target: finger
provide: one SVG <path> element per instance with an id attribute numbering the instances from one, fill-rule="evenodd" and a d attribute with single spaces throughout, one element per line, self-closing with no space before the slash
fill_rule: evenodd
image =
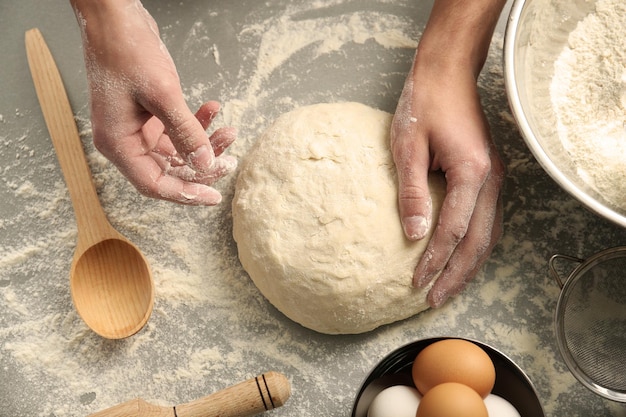
<path id="1" fill-rule="evenodd" d="M 210 101 L 201 105 L 201 106 L 196 113 L 195 116 L 200 122 L 204 130 L 208 129 L 211 123 L 219 112 L 220 108 L 220 104 L 215 101 Z"/>
<path id="2" fill-rule="evenodd" d="M 215 155 L 218 156 L 222 154 L 226 148 L 230 146 L 234 142 L 236 138 L 237 130 L 231 127 L 224 127 L 216 130 L 209 138 Z"/>
<path id="3" fill-rule="evenodd" d="M 237 165 L 237 161 L 234 157 L 226 155 L 222 155 L 214 160 L 214 164 L 210 172 L 205 173 L 201 173 L 196 171 L 194 176 L 193 181 L 207 185 L 211 185 L 221 178 L 232 172 L 236 169 Z"/>
<path id="4" fill-rule="evenodd" d="M 128 161 L 130 163 L 118 167 L 121 171 L 137 189 L 143 195 L 154 198 L 162 199 L 188 205 L 204 205 L 211 206 L 219 204 L 222 200 L 222 196 L 218 191 L 207 185 L 187 181 L 181 176 L 174 176 L 163 170 L 159 163 L 149 155 L 143 155 Z M 184 168 L 190 170 L 189 166 Z"/>
<path id="5" fill-rule="evenodd" d="M 502 182 L 502 172 L 497 168 L 485 183 L 480 195 L 465 239 L 459 244 L 450 258 L 446 267 L 436 281 L 430 291 L 428 297 L 429 304 L 434 308 L 440 307 L 450 298 L 461 292 L 474 277 L 492 252 L 502 233 L 502 204 L 500 191 Z"/>
<path id="6" fill-rule="evenodd" d="M 411 116 L 407 116 L 406 112 L 399 106 L 392 123 L 391 136 L 392 155 L 396 166 L 398 177 L 398 199 L 400 220 L 406 237 L 411 240 L 418 240 L 424 238 L 430 228 L 432 220 L 432 202 L 428 185 L 429 151 L 425 141 L 417 140 L 417 133 L 412 121 L 407 122 L 407 117 L 413 120 Z"/>
<path id="7" fill-rule="evenodd" d="M 162 138 L 165 130 L 164 126 L 161 120 L 156 117 L 145 112 L 146 114 L 146 120 L 142 124 L 140 129 L 142 133 L 142 139 L 145 145 L 146 149 L 153 149 L 156 145 L 160 138 Z M 141 119 L 138 120 L 141 122 Z"/>
<path id="8" fill-rule="evenodd" d="M 215 156 L 221 155 L 225 150 L 229 146 L 236 140 L 237 129 L 230 127 L 223 127 L 215 131 L 209 138 Z M 152 151 L 168 159 L 172 165 L 182 165 L 186 163 L 180 156 L 168 136 L 162 135 Z M 208 102 L 195 114 L 204 129 L 208 128 L 216 113 L 215 109 L 219 108 L 219 104 L 212 102 Z M 211 103 L 215 103 L 213 108 L 210 107 Z M 163 130 L 162 123 L 161 125 L 161 133 Z M 143 137 L 148 137 L 145 133 Z M 142 131 L 146 132 L 145 127 Z M 156 117 L 153 119 L 159 121 Z"/>
<path id="9" fill-rule="evenodd" d="M 167 168 L 171 166 L 177 166 L 186 165 L 185 161 L 182 158 L 178 153 L 173 145 L 169 139 L 166 135 L 161 135 L 161 136 L 152 150 L 153 156 L 163 169 Z"/>
<path id="10" fill-rule="evenodd" d="M 210 173 L 201 174 L 194 170 L 186 164 L 180 165 L 174 165 L 169 163 L 169 161 L 159 161 L 156 157 L 158 163 L 169 176 L 177 177 L 185 181 L 207 185 L 211 185 L 221 178 L 234 171 L 237 165 L 237 160 L 232 157 L 223 155 L 215 159 L 213 168 Z"/>
<path id="11" fill-rule="evenodd" d="M 459 164 L 446 172 L 447 190 L 441 209 L 438 224 L 424 254 L 416 267 L 414 277 L 414 285 L 421 288 L 429 284 L 433 278 L 439 275 L 447 265 L 453 252 L 466 236 L 473 215 L 475 211 L 479 195 L 489 174 L 490 162 L 487 158 L 487 163 L 476 162 Z"/>
<path id="12" fill-rule="evenodd" d="M 171 81 L 162 80 L 163 84 L 155 88 L 156 94 L 143 100 L 140 98 L 141 104 L 150 112 L 160 119 L 164 126 L 165 131 L 179 155 L 195 170 L 201 172 L 210 172 L 214 162 L 215 156 L 209 140 L 201 121 L 191 112 L 185 102 L 179 85 Z M 211 118 L 210 114 L 215 110 L 216 104 L 208 103 L 208 106 L 201 110 L 201 117 L 206 124 Z"/>
<path id="13" fill-rule="evenodd" d="M 221 194 L 213 188 L 207 185 L 184 181 L 177 177 L 167 175 L 163 175 L 157 183 L 157 197 L 166 200 L 187 205 L 196 205 L 213 206 L 219 204 L 222 200 Z"/>
<path id="14" fill-rule="evenodd" d="M 195 171 L 181 159 L 176 152 L 174 155 L 164 152 L 162 153 L 156 150 L 150 154 L 150 155 L 161 170 L 161 171 L 170 175 L 178 177 L 184 180 L 193 182 L 193 179 L 196 175 Z"/>
<path id="15" fill-rule="evenodd" d="M 427 298 L 429 305 L 434 308 L 440 307 L 451 297 L 458 295 L 475 276 L 488 258 L 497 243 L 502 232 L 502 223 L 498 219 L 490 229 L 492 234 L 488 237 L 490 244 L 483 250 L 475 251 L 470 241 L 464 242 L 458 249 L 451 258 L 446 268 L 437 279 L 430 291 Z M 502 205 L 498 201 L 497 208 L 496 217 L 501 219 L 502 209 Z"/>
<path id="16" fill-rule="evenodd" d="M 218 156 L 222 154 L 226 148 L 232 144 L 236 138 L 237 129 L 230 127 L 225 127 L 218 129 L 211 135 L 209 139 L 215 155 Z M 219 103 L 214 101 L 210 101 L 203 104 L 196 113 L 195 116 L 200 122 L 202 126 L 205 130 L 208 129 L 218 113 L 220 109 Z"/>

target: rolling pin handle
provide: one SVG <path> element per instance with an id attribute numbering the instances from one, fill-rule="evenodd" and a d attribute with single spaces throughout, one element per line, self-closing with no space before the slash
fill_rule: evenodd
<path id="1" fill-rule="evenodd" d="M 287 401 L 291 394 L 290 382 L 283 374 L 271 371 L 263 374 L 192 402 L 174 407 L 174 416 L 179 417 L 247 417 L 280 407 Z"/>
<path id="2" fill-rule="evenodd" d="M 278 407 L 282 406 L 290 394 L 287 394 L 287 398 L 283 398 L 285 393 L 280 389 L 283 387 L 283 384 L 273 386 L 271 391 L 268 381 L 268 377 L 266 377 L 266 374 L 262 374 L 262 375 L 255 377 L 255 379 L 265 410 L 271 410 Z M 273 397 L 272 390 L 277 387 L 279 391 L 275 400 Z"/>

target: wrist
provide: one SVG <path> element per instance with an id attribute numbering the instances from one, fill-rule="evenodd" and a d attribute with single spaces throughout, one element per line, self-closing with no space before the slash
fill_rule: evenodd
<path id="1" fill-rule="evenodd" d="M 97 55 L 97 61 L 111 67 L 128 66 L 129 56 L 137 55 L 133 52 L 137 45 L 143 45 L 148 49 L 160 41 L 157 24 L 139 0 L 69 0 L 73 7 L 82 33 L 84 50 L 88 66 Z"/>
<path id="2" fill-rule="evenodd" d="M 139 2 L 135 0 L 70 0 L 70 4 L 76 13 L 84 17 L 95 17 L 114 13 L 119 10 L 121 10 L 130 5 Z"/>
<path id="3" fill-rule="evenodd" d="M 425 30 L 419 44 L 417 53 L 421 62 L 425 62 L 435 70 L 444 72 L 451 71 L 471 71 L 472 75 L 477 79 L 486 59 L 494 30 L 506 0 L 473 0 L 469 1 L 459 0 L 436 0 Z"/>
<path id="4" fill-rule="evenodd" d="M 110 28 L 126 18 L 129 7 L 136 7 L 141 5 L 140 0 L 69 0 L 74 11 L 79 24 L 85 35 L 90 35 L 88 33 L 103 32 L 105 28 Z"/>

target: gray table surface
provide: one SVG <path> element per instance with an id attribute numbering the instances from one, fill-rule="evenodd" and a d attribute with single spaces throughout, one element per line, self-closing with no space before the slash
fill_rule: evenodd
<path id="1" fill-rule="evenodd" d="M 626 407 L 594 395 L 574 379 L 557 353 L 552 319 L 560 290 L 547 273 L 547 260 L 554 252 L 583 257 L 626 242 L 624 230 L 590 213 L 555 184 L 534 159 L 521 138 L 508 108 L 502 73 L 502 36 L 507 13 L 502 16 L 479 86 L 493 133 L 508 170 L 504 192 L 505 235 L 478 276 L 465 292 L 442 308 L 357 336 L 324 336 L 303 328 L 281 315 L 259 294 L 239 265 L 231 232 L 230 207 L 235 175 L 219 183 L 226 201 L 217 208 L 190 208 L 142 198 L 92 146 L 89 127 L 88 96 L 78 28 L 68 2 L 26 0 L 0 3 L 0 93 L 0 416 L 84 416 L 138 396 L 163 406 L 187 402 L 271 369 L 287 374 L 294 392 L 286 406 L 270 413 L 277 416 L 348 416 L 360 384 L 373 366 L 390 351 L 413 340 L 436 336 L 461 336 L 483 341 L 511 357 L 532 379 L 548 416 L 626 416 Z M 402 0 L 393 1 L 287 0 L 252 1 L 149 0 L 144 3 L 157 19 L 164 39 L 177 64 L 186 96 L 192 108 L 209 98 L 223 102 L 225 111 L 215 124 L 234 124 L 241 136 L 230 152 L 241 158 L 262 129 L 280 114 L 296 106 L 319 102 L 353 100 L 392 112 L 430 7 L 430 2 Z M 103 340 L 87 329 L 72 307 L 67 278 L 76 236 L 73 212 L 32 85 L 24 50 L 24 31 L 39 26 L 56 59 L 67 88 L 103 204 L 113 224 L 141 248 L 153 266 L 156 289 L 155 310 L 147 327 L 134 337 L 120 341 Z"/>

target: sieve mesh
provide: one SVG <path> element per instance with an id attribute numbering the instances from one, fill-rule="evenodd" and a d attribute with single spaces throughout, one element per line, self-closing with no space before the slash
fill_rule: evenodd
<path id="1" fill-rule="evenodd" d="M 574 272 L 564 287 L 557 311 L 557 323 L 561 337 L 561 349 L 570 369 L 579 380 L 606 397 L 618 400 L 626 399 L 626 251 L 608 253 Z"/>

